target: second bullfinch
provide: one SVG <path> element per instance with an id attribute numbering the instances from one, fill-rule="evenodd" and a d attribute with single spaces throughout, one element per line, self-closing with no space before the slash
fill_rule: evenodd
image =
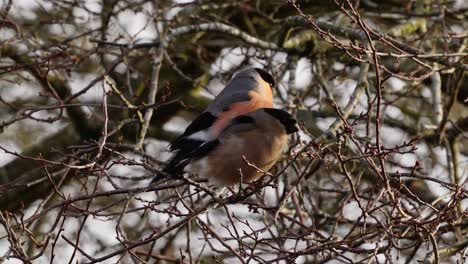
<path id="1" fill-rule="evenodd" d="M 219 134 L 217 138 L 204 142 L 190 152 L 178 152 L 168 165 L 172 171 L 181 171 L 188 165 L 188 171 L 192 173 L 196 174 L 200 177 L 208 179 L 209 183 L 221 187 L 230 186 L 241 182 L 251 182 L 270 169 L 280 156 L 287 143 L 288 135 L 298 131 L 297 123 L 293 116 L 283 110 L 270 108 L 262 108 L 249 113 L 233 118 Z"/>

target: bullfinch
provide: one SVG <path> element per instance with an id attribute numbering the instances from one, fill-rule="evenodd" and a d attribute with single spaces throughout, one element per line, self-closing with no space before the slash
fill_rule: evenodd
<path id="1" fill-rule="evenodd" d="M 288 140 L 288 135 L 298 131 L 297 122 L 292 115 L 283 110 L 271 108 L 261 108 L 252 112 L 234 117 L 215 138 L 205 141 L 195 147 L 189 152 L 179 151 L 163 171 L 170 173 L 180 172 L 189 164 L 187 171 L 209 180 L 209 184 L 221 187 L 231 186 L 241 182 L 251 182 L 270 169 L 281 155 Z"/>
<path id="2" fill-rule="evenodd" d="M 183 166 L 177 166 L 179 156 L 190 153 L 196 149 L 202 144 L 217 138 L 224 129 L 231 121 L 235 117 L 254 111 L 261 108 L 273 108 L 273 99 L 272 88 L 275 84 L 273 77 L 267 72 L 258 68 L 247 68 L 236 73 L 221 92 L 209 105 L 206 110 L 195 119 L 186 129 L 183 134 L 178 137 L 171 143 L 170 150 L 177 153 L 162 172 L 179 175 L 183 172 Z M 158 174 L 152 181 L 156 181 L 164 177 Z"/>
<path id="3" fill-rule="evenodd" d="M 251 112 L 260 108 L 273 108 L 273 99 L 272 88 L 275 84 L 273 77 L 267 72 L 258 68 L 247 68 L 235 74 L 226 86 L 214 100 L 209 105 L 206 110 L 193 121 L 186 129 L 183 134 L 176 139 L 171 145 L 171 151 L 183 148 L 185 141 L 193 139 L 203 140 L 207 140 L 215 138 L 233 117 Z"/>

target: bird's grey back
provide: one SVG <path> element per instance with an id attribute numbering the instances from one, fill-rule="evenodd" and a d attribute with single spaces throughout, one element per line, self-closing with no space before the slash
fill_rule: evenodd
<path id="1" fill-rule="evenodd" d="M 226 86 L 215 99 L 213 102 L 211 102 L 206 111 L 216 115 L 221 112 L 225 110 L 225 107 L 237 102 L 249 101 L 250 99 L 248 92 L 259 88 L 259 78 L 261 78 L 255 69 L 251 68 L 247 68 L 236 73 Z"/>

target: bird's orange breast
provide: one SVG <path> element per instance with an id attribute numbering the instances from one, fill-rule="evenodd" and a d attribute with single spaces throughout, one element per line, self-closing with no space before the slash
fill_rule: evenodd
<path id="1" fill-rule="evenodd" d="M 250 91 L 249 94 L 251 98 L 250 101 L 240 102 L 232 104 L 227 111 L 222 112 L 217 119 L 210 130 L 211 133 L 215 136 L 219 135 L 223 129 L 227 126 L 232 119 L 240 115 L 246 114 L 254 111 L 261 108 L 273 108 L 273 99 L 271 90 L 268 86 L 269 94 L 263 95 L 255 91 Z"/>
<path id="2" fill-rule="evenodd" d="M 245 183 L 253 181 L 273 166 L 281 154 L 287 142 L 287 135 L 273 131 L 255 130 L 234 135 L 225 135 L 221 146 L 214 149 L 202 162 L 196 163 L 193 168 L 193 172 L 203 178 L 208 178 L 209 182 L 217 186 L 231 186 L 241 182 Z"/>

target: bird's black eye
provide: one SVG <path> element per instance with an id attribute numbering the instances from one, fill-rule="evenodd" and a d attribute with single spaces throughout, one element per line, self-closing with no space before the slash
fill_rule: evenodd
<path id="1" fill-rule="evenodd" d="M 258 68 L 254 68 L 257 72 L 261 76 L 263 80 L 269 84 L 270 84 L 271 87 L 275 86 L 275 82 L 272 76 L 272 75 L 267 72 L 263 70 Z"/>

